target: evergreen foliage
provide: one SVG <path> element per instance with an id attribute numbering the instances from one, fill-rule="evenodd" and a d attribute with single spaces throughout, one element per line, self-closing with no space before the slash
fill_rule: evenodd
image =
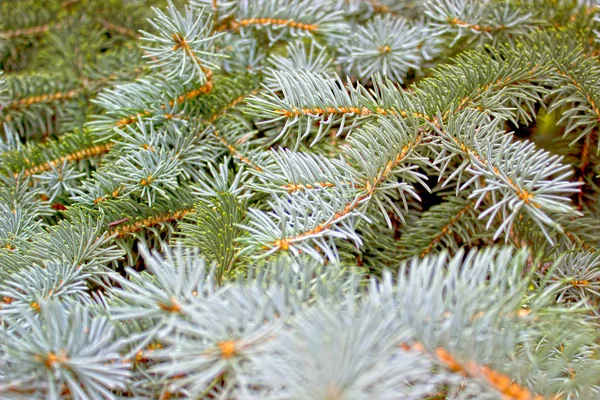
<path id="1" fill-rule="evenodd" d="M 600 6 L 594 0 L 4 0 L 0 8 L 0 399 L 531 399 L 597 399 L 600 395 Z"/>

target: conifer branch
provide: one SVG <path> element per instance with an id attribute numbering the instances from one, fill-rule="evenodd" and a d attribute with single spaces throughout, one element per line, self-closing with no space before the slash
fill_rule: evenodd
<path id="1" fill-rule="evenodd" d="M 212 20 L 203 14 L 202 8 L 198 12 L 190 6 L 185 8 L 185 14 L 181 14 L 169 0 L 167 9 L 168 15 L 155 8 L 156 18 L 149 21 L 158 34 L 152 34 L 142 30 L 144 40 L 159 47 L 147 46 L 142 47 L 146 52 L 145 57 L 150 58 L 152 65 L 158 68 L 163 68 L 167 69 L 166 78 L 171 79 L 177 76 L 181 77 L 186 76 L 185 83 L 189 83 L 195 77 L 202 83 L 208 81 L 207 72 L 218 67 L 214 62 L 220 55 L 214 52 L 214 43 L 219 35 L 212 34 Z"/>
<path id="2" fill-rule="evenodd" d="M 26 177 L 37 174 L 41 172 L 48 171 L 53 168 L 64 162 L 73 163 L 94 157 L 102 156 L 110 151 L 113 144 L 109 143 L 92 146 L 94 147 L 84 148 L 75 152 L 46 162 L 46 163 L 27 168 L 20 173 L 15 173 L 15 177 L 21 174 Z"/>
<path id="3" fill-rule="evenodd" d="M 214 130 L 213 133 L 218 140 L 227 148 L 231 155 L 238 159 L 243 163 L 249 166 L 259 172 L 262 172 L 262 168 L 254 163 L 247 157 L 243 155 L 231 144 L 221 135 L 219 134 L 218 130 Z"/>
<path id="4" fill-rule="evenodd" d="M 247 98 L 256 94 L 259 90 L 255 90 L 247 94 L 244 94 L 232 100 L 223 107 L 222 106 L 221 110 L 213 114 L 206 122 L 210 124 L 215 122 L 219 118 L 226 114 L 229 110 L 236 108 L 240 104 L 244 102 Z"/>
<path id="5" fill-rule="evenodd" d="M 206 82 L 201 85 L 197 88 L 186 92 L 179 95 L 175 98 L 168 101 L 168 104 L 171 108 L 177 104 L 180 104 L 211 92 L 213 87 L 212 76 L 212 72 L 207 69 Z M 115 127 L 119 128 L 136 123 L 143 118 L 151 117 L 153 114 L 153 110 L 144 110 L 134 115 L 126 116 L 115 122 Z M 161 104 L 160 107 L 163 110 L 167 110 L 167 105 Z M 164 114 L 168 119 L 169 114 Z"/>
<path id="6" fill-rule="evenodd" d="M 319 219 L 324 222 L 316 222 L 305 225 L 307 229 L 293 229 L 293 235 L 282 235 L 262 246 L 269 251 L 265 254 L 270 254 L 276 251 L 286 251 L 296 246 L 304 251 L 306 247 L 301 243 L 307 240 L 313 240 L 330 234 L 333 227 L 352 216 L 357 214 L 360 208 L 366 208 L 369 201 L 396 170 L 410 155 L 412 150 L 420 143 L 422 138 L 421 134 L 415 133 L 413 137 L 408 136 L 408 132 L 402 132 L 401 145 L 397 145 L 398 152 L 393 151 L 381 159 L 382 165 L 375 164 L 371 175 L 365 176 L 364 181 L 348 189 L 352 190 L 343 196 L 348 199 L 339 203 L 339 198 L 334 194 L 336 204 L 329 210 L 330 214 L 319 215 Z M 256 233 L 260 230 L 269 235 L 266 231 L 271 228 L 262 225 L 263 221 L 259 214 L 253 214 L 253 224 L 249 229 Z M 392 135 L 393 125 L 389 125 L 386 132 Z M 408 130 L 408 126 L 399 124 L 398 129 Z M 293 204 L 295 197 L 288 200 Z M 255 239 L 260 243 L 261 237 Z M 284 220 L 284 215 L 278 216 Z M 356 145 L 362 144 L 357 140 Z M 375 133 L 374 129 L 368 133 Z"/>
<path id="7" fill-rule="evenodd" d="M 319 1 L 311 0 L 276 1 L 254 0 L 241 2 L 237 4 L 225 2 L 218 0 L 214 8 L 212 0 L 195 0 L 191 3 L 197 7 L 209 6 L 214 9 L 213 14 L 218 22 L 215 27 L 216 31 L 230 30 L 244 34 L 249 31 L 257 30 L 265 30 L 270 41 L 274 42 L 283 37 L 321 36 L 330 39 L 339 39 L 349 32 L 349 25 L 344 21 L 342 12 L 334 8 L 332 4 L 325 4 Z"/>
<path id="8" fill-rule="evenodd" d="M 234 20 L 229 22 L 229 28 L 223 27 L 218 28 L 221 29 L 229 29 L 238 30 L 242 27 L 246 27 L 254 25 L 259 25 L 264 26 L 268 25 L 284 27 L 289 27 L 293 29 L 303 30 L 310 32 L 315 32 L 319 29 L 318 25 L 314 24 L 307 24 L 290 20 L 281 19 L 265 18 L 254 18 L 250 19 L 243 19 L 238 21 Z"/>
<path id="9" fill-rule="evenodd" d="M 516 36 L 528 33 L 535 29 L 539 23 L 525 4 L 514 4 L 510 2 L 498 3 L 494 5 L 466 0 L 435 0 L 425 3 L 425 12 L 433 21 L 433 27 L 437 30 L 438 34 L 455 33 L 454 43 L 464 36 L 474 35 L 471 40 L 477 39 L 481 40 L 485 38 L 494 42 L 504 39 L 510 41 Z"/>
<path id="10" fill-rule="evenodd" d="M 405 350 L 416 351 L 427 354 L 432 357 L 439 363 L 451 371 L 469 378 L 481 379 L 497 391 L 502 394 L 503 398 L 509 400 L 544 400 L 544 396 L 534 394 L 526 388 L 514 382 L 506 375 L 498 372 L 486 366 L 481 366 L 472 361 L 465 363 L 458 361 L 452 354 L 442 347 L 438 347 L 432 351 L 428 351 L 421 343 L 416 342 L 412 344 L 402 344 L 400 347 Z"/>
<path id="11" fill-rule="evenodd" d="M 442 247 L 448 249 L 452 249 L 459 246 L 461 243 L 454 244 L 454 236 L 459 236 L 464 242 L 469 243 L 477 230 L 474 225 L 477 216 L 474 214 L 475 200 L 466 201 L 452 200 L 435 206 L 431 209 L 424 213 L 416 224 L 412 227 L 408 227 L 401 238 L 400 243 L 403 252 L 408 256 L 418 255 L 423 258 L 434 251 L 437 247 Z"/>
<path id="12" fill-rule="evenodd" d="M 45 25 L 36 26 L 25 28 L 8 31 L 4 31 L 0 32 L 0 38 L 15 38 L 25 36 L 36 36 L 46 32 L 54 25 L 47 24 L 43 24 Z M 55 25 L 56 27 L 60 25 Z"/>
<path id="13" fill-rule="evenodd" d="M 130 234 L 134 234 L 145 229 L 181 220 L 187 215 L 193 211 L 193 208 L 186 208 L 158 216 L 153 216 L 130 223 L 127 221 L 109 230 L 109 236 L 113 236 L 120 238 Z M 120 221 L 114 221 L 113 223 Z"/>
<path id="14" fill-rule="evenodd" d="M 597 133 L 600 122 L 600 114 L 599 101 L 595 96 L 597 89 L 594 80 L 600 73 L 600 65 L 595 58 L 584 56 L 580 51 L 555 63 L 555 72 L 568 84 L 556 88 L 547 96 L 556 97 L 548 110 L 551 111 L 568 106 L 570 108 L 565 110 L 559 123 L 568 121 L 564 136 L 569 135 L 572 131 L 577 130 L 577 135 L 571 143 L 577 142 L 583 138 Z M 577 70 L 569 67 L 574 63 L 578 64 Z"/>
<path id="15" fill-rule="evenodd" d="M 34 96 L 31 96 L 13 100 L 6 108 L 11 109 L 17 110 L 34 105 L 40 103 L 69 100 L 81 94 L 83 90 L 74 89 L 66 92 L 59 92 Z M 10 116 L 6 118 L 10 121 Z"/>

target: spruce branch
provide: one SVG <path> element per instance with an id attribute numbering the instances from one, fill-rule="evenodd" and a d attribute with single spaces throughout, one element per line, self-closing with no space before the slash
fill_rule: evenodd
<path id="1" fill-rule="evenodd" d="M 25 254 L 34 264 L 42 260 L 63 260 L 79 268 L 85 267 L 99 272 L 108 271 L 108 266 L 120 258 L 122 254 L 114 245 L 107 234 L 103 230 L 103 221 L 94 219 L 90 216 L 83 213 L 79 210 L 75 210 L 70 215 L 69 220 L 64 220 L 50 228 L 45 232 L 41 232 L 37 235 L 34 246 Z"/>
<path id="2" fill-rule="evenodd" d="M 47 32 L 52 26 L 46 24 L 44 25 L 37 26 L 26 28 L 21 29 L 17 29 L 10 31 L 6 31 L 0 32 L 0 37 L 5 38 L 15 38 L 25 36 L 36 36 L 43 33 Z"/>
<path id="3" fill-rule="evenodd" d="M 77 105 L 77 101 L 83 97 L 84 91 L 79 89 L 73 79 L 54 74 L 34 74 L 30 75 L 20 75 L 4 76 L 0 79 L 6 80 L 10 100 L 0 111 L 0 120 L 3 125 L 8 125 L 23 137 L 28 138 L 38 138 L 63 130 L 76 127 L 83 117 L 82 111 Z M 56 121 L 52 120 L 57 117 Z"/>
<path id="4" fill-rule="evenodd" d="M 600 265 L 599 257 L 597 253 L 584 252 L 572 252 L 556 260 L 548 272 L 546 279 L 550 279 L 550 284 L 544 289 L 556 295 L 556 301 L 559 303 L 576 304 L 583 301 L 585 306 L 594 315 L 598 314 L 599 299 L 598 284 L 599 280 L 598 269 Z"/>
<path id="5" fill-rule="evenodd" d="M 547 96 L 553 100 L 549 109 L 549 113 L 557 109 L 563 111 L 558 124 L 566 123 L 564 135 L 573 137 L 571 145 L 590 136 L 597 136 L 598 126 L 600 119 L 600 110 L 598 106 L 598 99 L 596 94 L 598 90 L 596 82 L 600 72 L 600 65 L 595 58 L 583 56 L 582 51 L 580 50 L 555 62 L 556 73 L 559 79 L 566 84 L 558 86 Z"/>
<path id="6" fill-rule="evenodd" d="M 208 129 L 208 133 L 216 139 L 221 147 L 226 149 L 230 156 L 242 163 L 246 167 L 260 172 L 262 169 L 259 158 L 255 151 L 250 150 L 250 144 L 257 133 L 253 128 L 245 119 L 229 114 L 222 117 L 216 114 L 211 117 L 212 125 Z M 244 95 L 243 99 L 236 99 L 231 103 L 226 106 L 229 107 L 246 98 Z"/>
<path id="7" fill-rule="evenodd" d="M 186 86 L 167 82 L 161 78 L 153 77 L 146 79 L 141 79 L 136 82 L 119 86 L 114 89 L 108 89 L 99 94 L 98 98 L 95 102 L 106 110 L 104 114 L 87 123 L 91 131 L 100 135 L 110 138 L 114 128 L 122 128 L 142 120 L 157 122 L 182 117 L 181 105 L 188 101 L 211 92 L 212 88 L 212 73 L 208 73 L 207 81 L 193 88 Z"/>
<path id="8" fill-rule="evenodd" d="M 269 67 L 265 72 L 264 84 L 272 90 L 275 91 L 282 89 L 278 86 L 277 79 L 274 75 L 277 71 L 286 71 L 290 72 L 303 70 L 310 71 L 314 73 L 326 73 L 330 74 L 333 70 L 333 60 L 329 54 L 327 48 L 318 44 L 315 40 L 310 40 L 310 45 L 306 47 L 305 40 L 298 39 L 290 43 L 286 47 L 286 56 L 275 54 L 271 54 L 268 60 Z"/>
<path id="9" fill-rule="evenodd" d="M 468 0 L 433 0 L 425 3 L 425 14 L 434 21 L 432 27 L 440 34 L 454 34 L 454 43 L 465 36 L 471 40 L 489 40 L 493 42 L 510 41 L 517 35 L 523 35 L 534 30 L 540 22 L 533 18 L 533 14 L 525 7 L 519 4 L 514 4 L 509 1 L 491 2 L 483 2 Z"/>
<path id="10" fill-rule="evenodd" d="M 573 208 L 569 205 L 570 199 L 563 195 L 578 191 L 579 184 L 564 180 L 572 174 L 569 166 L 560 164 L 561 159 L 546 152 L 535 149 L 533 144 L 525 142 L 513 142 L 511 136 L 499 132 L 495 124 L 486 122 L 487 117 L 476 111 L 472 112 L 466 111 L 449 119 L 447 127 L 437 131 L 444 141 L 449 140 L 456 146 L 454 153 L 463 153 L 468 157 L 456 171 L 461 175 L 464 169 L 472 176 L 460 186 L 461 190 L 476 182 L 477 177 L 485 178 L 485 185 L 475 188 L 470 197 L 477 198 L 477 207 L 488 195 L 494 198 L 494 205 L 479 215 L 479 219 L 488 216 L 487 229 L 497 214 L 502 215 L 503 224 L 495 231 L 494 240 L 503 232 L 507 236 L 521 208 L 530 214 L 539 225 L 549 241 L 553 241 L 546 232 L 544 225 L 556 226 L 545 212 L 566 213 L 574 213 Z M 461 133 L 454 138 L 448 137 L 446 132 Z"/>
<path id="11" fill-rule="evenodd" d="M 402 235 L 400 242 L 401 251 L 408 257 L 417 255 L 422 258 L 438 249 L 458 249 L 464 244 L 471 244 L 477 232 L 481 231 L 477 222 L 477 216 L 474 211 L 475 200 L 468 200 L 449 198 L 449 199 L 423 213 L 416 224 L 405 231 Z"/>
<path id="12" fill-rule="evenodd" d="M 212 34 L 212 20 L 203 13 L 203 9 L 195 9 L 190 6 L 185 8 L 185 15 L 181 14 L 170 1 L 167 9 L 168 15 L 156 8 L 154 8 L 157 17 L 149 21 L 158 34 L 154 34 L 143 31 L 143 40 L 154 46 L 145 46 L 141 47 L 147 52 L 146 57 L 150 58 L 153 66 L 165 69 L 167 80 L 176 76 L 184 78 L 184 83 L 188 83 L 193 79 L 203 84 L 209 80 L 210 71 L 219 67 L 215 62 L 218 55 L 214 50 L 214 43 L 221 34 Z"/>
<path id="13" fill-rule="evenodd" d="M 297 141 L 302 140 L 310 134 L 312 125 L 318 121 L 319 130 L 313 144 L 323 137 L 334 124 L 339 125 L 338 131 L 342 131 L 345 127 L 347 118 L 360 117 L 364 111 L 366 115 L 372 114 L 365 108 L 361 107 L 353 91 L 348 92 L 345 90 L 346 86 L 339 77 L 333 78 L 321 73 L 313 73 L 307 70 L 288 72 L 273 71 L 273 75 L 277 83 L 277 87 L 282 90 L 283 99 L 281 99 L 270 89 L 262 96 L 253 96 L 249 99 L 246 112 L 260 118 L 262 125 L 276 123 L 282 120 L 285 124 L 278 135 L 272 140 L 280 140 L 287 135 L 290 129 L 297 126 Z"/>
<path id="14" fill-rule="evenodd" d="M 272 151 L 268 160 L 270 164 L 255 174 L 261 182 L 252 184 L 260 191 L 269 192 L 293 193 L 297 191 L 305 191 L 348 186 L 352 187 L 354 180 L 354 171 L 341 159 L 330 159 L 324 156 L 309 153 L 295 152 L 287 150 Z"/>
<path id="15" fill-rule="evenodd" d="M 13 315 L 17 317 L 25 310 L 33 311 L 39 313 L 44 305 L 50 302 L 59 302 L 71 301 L 84 302 L 88 300 L 87 287 L 87 281 L 93 279 L 96 272 L 70 263 L 51 260 L 42 266 L 36 264 L 20 271 L 4 282 L 0 287 L 0 293 L 5 303 L 0 311 L 2 315 Z"/>
<path id="16" fill-rule="evenodd" d="M 49 171 L 65 162 L 70 163 L 77 163 L 81 161 L 100 157 L 110 151 L 112 144 L 108 143 L 104 144 L 93 144 L 88 135 L 79 132 L 62 138 L 60 142 L 52 142 L 42 147 L 36 148 L 31 147 L 12 154 L 3 154 L 6 164 L 10 168 L 11 164 L 14 175 L 20 175 L 24 177 L 32 176 L 44 172 Z M 55 156 L 49 160 L 42 161 L 44 156 L 49 158 Z M 58 156 L 60 153 L 67 154 Z"/>
<path id="17" fill-rule="evenodd" d="M 184 306 L 198 296 L 208 300 L 215 289 L 211 270 L 207 268 L 197 252 L 178 250 L 174 252 L 167 252 L 164 258 L 158 254 L 152 254 L 146 248 L 142 248 L 141 253 L 147 263 L 148 272 L 141 274 L 131 268 L 127 269 L 128 279 L 116 275 L 112 277 L 121 287 L 112 289 L 110 294 L 115 297 L 114 304 L 109 303 L 108 311 L 113 319 L 117 320 L 140 319 L 155 319 L 155 325 L 151 328 L 152 334 L 146 337 L 141 347 L 145 347 L 149 342 L 156 338 L 163 339 L 171 333 L 175 319 L 180 318 L 180 314 L 185 313 Z"/>
<path id="18" fill-rule="evenodd" d="M 215 11 L 218 18 L 219 24 L 216 29 L 221 30 L 229 29 L 239 33 L 243 36 L 251 34 L 256 30 L 264 30 L 270 42 L 275 42 L 284 37 L 321 37 L 331 41 L 343 38 L 350 30 L 349 25 L 344 21 L 342 12 L 334 9 L 333 4 L 327 1 L 315 0 L 272 1 L 260 0 L 245 0 L 240 2 L 217 1 Z M 191 3 L 197 7 L 212 6 L 212 0 L 195 0 Z"/>
<path id="19" fill-rule="evenodd" d="M 208 260 L 216 262 L 215 278 L 217 282 L 222 282 L 224 275 L 231 273 L 240 250 L 237 242 L 244 232 L 237 226 L 242 223 L 245 215 L 245 207 L 230 193 L 225 192 L 219 195 L 209 203 L 199 202 L 195 209 L 180 225 L 181 242 L 189 247 L 201 249 L 202 253 Z"/>
<path id="20" fill-rule="evenodd" d="M 353 218 L 361 215 L 372 199 L 381 211 L 388 205 L 402 216 L 401 211 L 392 203 L 392 193 L 397 193 L 405 203 L 405 192 L 411 196 L 417 196 L 410 185 L 403 183 L 388 183 L 393 177 L 407 175 L 419 181 L 418 174 L 410 167 L 402 165 L 409 160 L 413 149 L 422 139 L 416 127 L 415 119 L 411 127 L 403 120 L 398 118 L 382 123 L 380 131 L 374 126 L 368 126 L 355 137 L 346 151 L 349 158 L 361 168 L 352 172 L 358 185 L 332 187 L 331 191 L 327 190 L 311 191 L 296 191 L 281 199 L 277 198 L 272 204 L 274 221 L 269 220 L 269 214 L 256 210 L 250 210 L 250 224 L 248 228 L 255 235 L 248 240 L 256 245 L 267 243 L 265 256 L 280 250 L 296 252 L 302 251 L 320 258 L 320 253 L 303 241 L 314 242 L 329 258 L 338 259 L 332 237 L 350 238 L 358 245 L 361 241 L 353 230 Z M 309 176 L 309 181 L 314 185 L 314 178 Z M 366 147 L 369 140 L 374 146 Z M 328 165 L 335 168 L 334 163 Z M 318 207 L 314 202 L 319 201 Z M 388 147 L 391 142 L 394 146 Z"/>
<path id="21" fill-rule="evenodd" d="M 189 213 L 193 212 L 193 208 L 183 208 L 183 209 L 151 216 L 130 222 L 130 218 L 119 219 L 108 224 L 113 228 L 109 232 L 110 236 L 122 237 L 128 235 L 135 234 L 145 229 L 149 229 L 167 224 L 171 222 L 181 220 Z"/>
<path id="22" fill-rule="evenodd" d="M 402 84 L 409 70 L 417 70 L 425 61 L 420 49 L 428 37 L 429 33 L 427 29 L 402 19 L 392 17 L 388 14 L 384 17 L 377 16 L 364 26 L 360 26 L 357 32 L 343 43 L 343 55 L 339 57 L 339 61 L 344 64 L 348 72 L 356 72 L 358 77 L 366 79 L 377 73 L 387 76 Z"/>
<path id="23" fill-rule="evenodd" d="M 11 383 L 2 387 L 3 395 L 12 396 L 18 394 L 56 398 L 68 395 L 81 400 L 89 398 L 115 399 L 114 390 L 125 390 L 125 383 L 130 375 L 129 364 L 119 353 L 122 344 L 114 340 L 112 327 L 107 318 L 93 317 L 78 304 L 69 312 L 66 307 L 54 301 L 40 308 L 40 318 L 35 317 L 32 312 L 21 312 L 23 321 L 9 319 L 11 343 L 8 347 L 3 339 L 3 357 L 10 366 L 8 378 Z"/>

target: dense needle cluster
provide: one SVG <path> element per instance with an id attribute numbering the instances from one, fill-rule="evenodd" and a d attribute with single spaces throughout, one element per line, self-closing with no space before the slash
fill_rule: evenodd
<path id="1" fill-rule="evenodd" d="M 0 399 L 319 399 L 323 400 L 386 399 L 595 399 L 600 397 L 600 8 L 593 0 L 5 0 L 0 5 Z"/>

